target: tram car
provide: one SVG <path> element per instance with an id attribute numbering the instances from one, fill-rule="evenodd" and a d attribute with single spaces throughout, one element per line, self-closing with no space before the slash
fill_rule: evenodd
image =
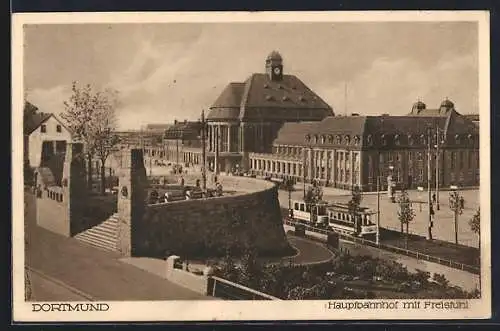
<path id="1" fill-rule="evenodd" d="M 315 204 L 307 203 L 304 201 L 292 201 L 292 208 L 290 212 L 290 216 L 295 220 L 308 224 L 312 226 L 320 227 L 324 227 L 328 226 L 327 203 L 319 203 Z"/>
<path id="2" fill-rule="evenodd" d="M 360 237 L 377 234 L 377 225 L 373 222 L 375 213 L 365 207 L 360 207 L 356 215 L 354 217 L 350 212 L 347 204 L 335 203 L 328 205 L 327 209 L 328 221 L 328 227 L 332 230 L 336 232 L 351 235 L 357 234 Z"/>

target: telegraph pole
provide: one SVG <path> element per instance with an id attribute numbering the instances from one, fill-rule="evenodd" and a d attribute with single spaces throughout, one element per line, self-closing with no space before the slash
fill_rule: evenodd
<path id="1" fill-rule="evenodd" d="M 305 200 L 306 194 L 306 150 L 304 147 L 303 152 L 303 172 L 302 170 L 303 176 L 303 197 Z"/>
<path id="2" fill-rule="evenodd" d="M 376 240 L 376 244 L 379 245 L 380 241 L 380 175 L 377 175 L 377 225 Z"/>
<path id="3" fill-rule="evenodd" d="M 201 119 L 202 125 L 202 187 L 205 192 L 206 190 L 206 137 L 205 129 L 206 130 L 205 116 L 204 109 L 202 109 Z"/>
<path id="4" fill-rule="evenodd" d="M 428 147 L 427 156 L 427 172 L 428 200 L 428 234 L 427 239 L 432 240 L 432 218 L 431 211 L 432 207 L 431 196 L 431 137 L 432 139 L 431 133 L 431 129 L 429 126 L 427 129 L 427 143 Z"/>
<path id="5" fill-rule="evenodd" d="M 439 171 L 440 173 L 439 167 L 440 149 L 439 151 L 440 138 L 439 131 L 439 127 L 440 126 L 436 125 L 436 161 L 435 170 L 436 184 L 435 182 L 436 188 L 436 209 L 440 211 L 439 194 Z"/>

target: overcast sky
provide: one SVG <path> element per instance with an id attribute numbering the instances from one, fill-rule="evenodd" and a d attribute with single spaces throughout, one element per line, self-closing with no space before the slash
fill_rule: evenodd
<path id="1" fill-rule="evenodd" d="M 148 123 L 166 123 L 178 119 L 197 119 L 203 108 L 207 109 L 230 81 L 244 81 L 251 73 L 264 71 L 265 57 L 274 49 L 283 55 L 285 73 L 294 74 L 334 108 L 335 113 L 354 112 L 365 114 L 405 114 L 410 111 L 412 103 L 419 98 L 430 108 L 437 107 L 445 97 L 451 99 L 460 113 L 478 113 L 478 51 L 477 24 L 473 22 L 447 23 L 378 23 L 216 23 L 117 24 L 33 25 L 25 26 L 25 44 L 24 73 L 27 98 L 46 112 L 60 112 L 68 96 L 72 81 L 116 88 L 120 92 L 122 105 L 118 111 L 121 129 L 137 128 Z M 344 87 L 348 86 L 346 100 Z"/>

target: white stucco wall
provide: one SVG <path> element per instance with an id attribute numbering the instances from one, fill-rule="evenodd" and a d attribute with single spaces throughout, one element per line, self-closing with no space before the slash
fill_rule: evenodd
<path id="1" fill-rule="evenodd" d="M 28 141 L 29 147 L 28 145 L 29 161 L 31 167 L 37 167 L 40 165 L 41 157 L 42 145 L 43 141 L 50 141 L 63 140 L 67 142 L 71 142 L 71 135 L 69 131 L 53 116 L 42 124 L 46 125 L 46 132 L 44 133 L 41 132 L 41 125 L 29 135 Z M 57 132 L 57 125 L 61 125 L 61 132 Z"/>

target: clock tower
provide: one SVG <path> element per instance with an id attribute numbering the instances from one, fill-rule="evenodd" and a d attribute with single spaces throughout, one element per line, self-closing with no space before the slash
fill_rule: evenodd
<path id="1" fill-rule="evenodd" d="M 271 80 L 274 81 L 278 81 L 282 80 L 283 76 L 283 60 L 281 56 L 277 51 L 274 51 L 270 53 L 266 59 L 266 72 Z"/>

